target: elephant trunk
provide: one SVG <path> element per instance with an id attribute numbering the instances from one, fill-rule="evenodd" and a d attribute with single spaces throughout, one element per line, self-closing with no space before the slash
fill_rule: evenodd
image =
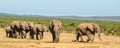
<path id="1" fill-rule="evenodd" d="M 41 38 L 42 40 L 44 36 L 42 31 Z"/>

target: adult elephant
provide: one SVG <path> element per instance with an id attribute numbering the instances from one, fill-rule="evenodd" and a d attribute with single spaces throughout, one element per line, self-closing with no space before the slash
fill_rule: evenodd
<path id="1" fill-rule="evenodd" d="M 98 33 L 99 38 L 101 41 L 100 34 L 101 33 L 99 25 L 94 23 L 83 23 L 79 24 L 79 25 L 76 29 L 76 40 L 79 41 L 79 37 L 81 37 L 81 42 L 83 42 L 83 37 L 81 36 L 86 35 L 88 38 L 86 42 L 90 42 L 89 41 L 93 42 L 94 40 L 95 33 Z"/>
<path id="2" fill-rule="evenodd" d="M 44 32 L 48 32 L 48 28 L 45 26 L 41 24 L 37 24 L 33 25 L 33 26 L 30 32 L 30 38 L 33 39 L 34 39 L 34 35 L 36 35 L 36 38 L 37 40 L 41 39 L 39 40 L 43 39 L 43 34 Z"/>
<path id="3" fill-rule="evenodd" d="M 20 38 L 20 31 L 21 33 L 20 29 L 21 21 L 13 21 L 10 25 L 10 26 L 13 31 L 13 38 Z"/>
<path id="4" fill-rule="evenodd" d="M 21 37 L 22 38 L 26 38 L 27 33 L 30 32 L 32 25 L 33 27 L 33 22 L 28 22 L 22 21 L 20 27 L 21 33 L 20 31 Z"/>
<path id="5" fill-rule="evenodd" d="M 10 27 L 9 25 L 6 29 L 6 37 L 13 38 L 13 31 Z"/>
<path id="6" fill-rule="evenodd" d="M 62 25 L 61 21 L 57 20 L 52 20 L 51 22 L 50 20 L 49 27 L 50 31 L 52 35 L 53 41 L 55 43 L 59 42 L 60 30 Z"/>

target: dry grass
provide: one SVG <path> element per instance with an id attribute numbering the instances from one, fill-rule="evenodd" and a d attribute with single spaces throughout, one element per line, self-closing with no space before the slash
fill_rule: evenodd
<path id="1" fill-rule="evenodd" d="M 102 36 L 102 41 L 101 41 L 97 38 L 97 34 L 94 41 L 95 42 L 90 43 L 86 43 L 76 42 L 72 42 L 72 40 L 75 40 L 75 34 L 71 33 L 61 33 L 60 40 L 60 42 L 58 43 L 52 43 L 52 39 L 51 34 L 50 32 L 45 32 L 44 35 L 44 39 L 42 40 L 32 40 L 28 38 L 26 39 L 17 39 L 9 38 L 5 37 L 5 33 L 4 29 L 0 29 L 0 48 L 120 48 L 120 37 L 114 36 L 107 36 L 103 34 L 102 34 L 101 38 Z"/>

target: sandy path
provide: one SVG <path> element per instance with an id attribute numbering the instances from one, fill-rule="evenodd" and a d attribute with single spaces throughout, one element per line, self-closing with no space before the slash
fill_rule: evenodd
<path id="1" fill-rule="evenodd" d="M 44 39 L 42 40 L 30 40 L 29 38 L 25 39 L 17 39 L 9 38 L 5 37 L 5 33 L 4 29 L 0 29 L 0 48 L 82 48 L 80 47 L 85 48 L 100 48 L 98 47 L 103 48 L 120 48 L 120 37 L 114 36 L 106 36 L 103 34 L 101 35 L 102 39 L 102 41 L 99 40 L 97 35 L 96 34 L 94 42 L 90 43 L 85 43 L 77 42 L 73 42 L 71 41 L 75 39 L 75 34 L 73 33 L 61 33 L 60 38 L 60 42 L 58 43 L 52 43 L 52 39 L 51 34 L 50 32 L 45 32 L 44 35 Z M 84 37 L 85 39 L 87 38 L 85 37 Z"/>

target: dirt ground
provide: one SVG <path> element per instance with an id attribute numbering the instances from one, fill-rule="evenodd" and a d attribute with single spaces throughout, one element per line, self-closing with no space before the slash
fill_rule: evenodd
<path id="1" fill-rule="evenodd" d="M 29 36 L 27 36 L 27 39 L 21 39 L 7 38 L 5 35 L 5 30 L 4 29 L 0 29 L 0 48 L 120 48 L 120 37 L 114 36 L 107 36 L 103 34 L 101 35 L 102 39 L 102 41 L 99 40 L 97 34 L 96 34 L 94 42 L 90 43 L 86 43 L 76 42 L 72 42 L 72 40 L 75 40 L 75 34 L 73 33 L 61 33 L 60 36 L 60 42 L 58 43 L 52 43 L 52 37 L 50 32 L 45 32 L 44 35 L 44 39 L 40 40 L 33 40 L 29 39 Z M 83 37 L 86 38 L 83 40 L 87 39 L 87 37 Z"/>

